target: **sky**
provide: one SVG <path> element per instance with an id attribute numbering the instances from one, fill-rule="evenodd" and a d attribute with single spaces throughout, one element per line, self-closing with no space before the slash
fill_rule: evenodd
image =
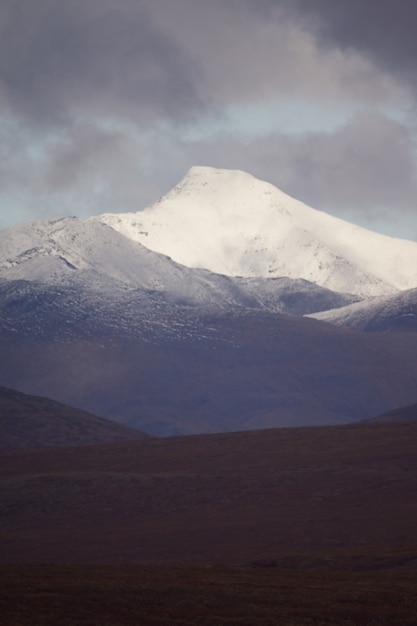
<path id="1" fill-rule="evenodd" d="M 170 0 L 0 0 L 0 229 L 29 220 L 70 215 L 85 217 L 106 212 L 138 211 L 152 204 L 179 182 L 193 164 L 245 170 L 313 207 L 385 234 L 417 241 L 417 153 L 416 149 L 417 103 L 417 2 L 411 0 Z"/>

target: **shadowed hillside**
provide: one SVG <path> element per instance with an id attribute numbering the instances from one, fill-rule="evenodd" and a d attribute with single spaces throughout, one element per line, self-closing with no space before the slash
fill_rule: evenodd
<path id="1" fill-rule="evenodd" d="M 368 420 L 368 422 L 389 422 L 402 421 L 417 420 L 417 404 L 415 404 L 402 407 L 400 407 L 391 411 L 382 414 Z"/>
<path id="2" fill-rule="evenodd" d="M 5 387 L 0 387 L 0 447 L 31 447 L 54 446 L 83 445 L 140 438 L 146 436 L 137 430 L 112 421 L 97 417 L 84 411 L 70 407 L 43 397 L 27 395 Z"/>
<path id="3" fill-rule="evenodd" d="M 3 450 L 0 459 L 0 618 L 4 626 L 65 625 L 158 626 L 233 625 L 250 626 L 357 626 L 413 626 L 417 621 L 417 505 L 414 496 L 417 486 L 417 421 L 273 430 L 141 440 L 85 447 Z"/>
<path id="4" fill-rule="evenodd" d="M 132 321 L 122 316 L 113 318 L 113 327 L 102 326 L 99 315 L 69 323 L 63 315 L 41 317 L 37 327 L 48 329 L 49 336 L 4 331 L 0 337 L 0 380 L 4 386 L 17 387 L 27 393 L 46 396 L 157 435 L 176 435 L 306 425 L 345 423 L 374 416 L 398 406 L 417 402 L 417 333 L 370 334 L 351 331 L 313 320 L 266 313 L 251 313 L 215 315 L 197 314 L 182 308 L 156 308 L 151 313 L 132 314 Z M 70 336 L 64 337 L 61 330 L 64 325 Z M 36 366 L 32 355 L 37 354 Z"/>

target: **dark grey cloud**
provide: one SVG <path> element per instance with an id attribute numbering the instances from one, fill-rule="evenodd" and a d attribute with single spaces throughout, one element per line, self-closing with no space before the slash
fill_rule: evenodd
<path id="1" fill-rule="evenodd" d="M 263 98 L 295 96 L 304 97 L 358 98 L 368 102 L 387 98 L 394 87 L 372 67 L 364 65 L 359 58 L 333 54 L 321 54 L 312 34 L 319 28 L 327 33 L 323 38 L 343 42 L 344 31 L 339 33 L 337 25 L 345 14 L 334 6 L 350 7 L 348 2 L 329 3 L 330 11 L 326 12 L 326 2 L 295 0 L 293 4 L 282 0 L 203 1 L 175 0 L 65 0 L 3 0 L 0 7 L 0 107 L 30 122 L 46 125 L 71 123 L 75 117 L 115 117 L 133 120 L 140 124 L 150 124 L 157 121 L 189 124 L 209 109 L 219 115 L 223 106 L 239 101 L 255 101 Z M 355 15 L 354 10 L 345 8 L 347 15 Z"/>
<path id="2" fill-rule="evenodd" d="M 157 29 L 143 3 L 126 0 L 117 3 L 107 0 L 93 2 L 49 0 L 3 0 L 0 11 L 0 96 L 4 107 L 8 105 L 10 112 L 44 124 L 63 123 L 76 114 L 116 115 L 149 122 L 158 115 L 181 120 L 201 104 L 195 86 L 193 63 L 166 34 Z"/>
<path id="3" fill-rule="evenodd" d="M 66 191 L 80 184 L 86 179 L 91 181 L 95 171 L 100 171 L 103 176 L 110 175 L 106 166 L 109 160 L 112 168 L 120 158 L 125 148 L 126 139 L 124 134 L 114 131 L 107 131 L 88 124 L 81 124 L 73 129 L 62 141 L 58 142 L 49 150 L 48 159 L 48 165 L 45 169 L 43 180 L 44 187 L 52 192 Z"/>
<path id="4" fill-rule="evenodd" d="M 287 172 L 287 180 L 283 183 L 292 190 L 297 188 L 299 196 L 304 197 L 316 206 L 334 211 L 342 209 L 358 210 L 361 214 L 380 210 L 387 206 L 413 209 L 415 205 L 415 196 L 417 189 L 417 182 L 415 174 L 415 144 L 411 131 L 404 125 L 377 113 L 365 112 L 356 115 L 344 126 L 332 133 L 310 133 L 297 138 L 287 138 L 285 151 L 277 162 L 277 171 Z"/>
<path id="5" fill-rule="evenodd" d="M 198 0 L 192 3 L 187 0 L 179 0 L 169 3 L 165 0 L 154 0 L 151 9 L 156 23 L 176 41 L 180 44 L 187 56 L 194 59 L 199 69 L 197 88 L 204 99 L 211 99 L 209 104 L 218 103 L 220 107 L 236 100 L 256 101 L 266 97 L 284 97 L 297 95 L 303 97 L 357 98 L 369 102 L 387 98 L 393 87 L 383 75 L 358 55 L 345 55 L 329 45 L 325 50 L 318 45 L 315 36 L 316 31 L 308 17 L 308 13 L 287 0 L 248 0 L 230 1 L 213 0 L 209 3 Z"/>
<path id="6" fill-rule="evenodd" d="M 292 11 L 297 11 L 297 17 L 303 21 L 306 26 L 317 33 L 322 43 L 348 49 L 356 49 L 366 54 L 389 71 L 398 73 L 406 79 L 417 80 L 417 39 L 415 33 L 415 28 L 417 21 L 417 3 L 413 0 L 291 0 Z"/>

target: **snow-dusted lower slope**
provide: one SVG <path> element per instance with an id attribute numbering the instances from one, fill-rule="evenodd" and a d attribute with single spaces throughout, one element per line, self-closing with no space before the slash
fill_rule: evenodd
<path id="1" fill-rule="evenodd" d="M 120 291 L 140 290 L 158 293 L 168 302 L 219 308 L 241 307 L 264 309 L 299 315 L 344 305 L 355 300 L 352 296 L 336 293 L 307 281 L 284 278 L 234 278 L 216 274 L 207 270 L 186 268 L 168 257 L 152 251 L 97 220 L 82 220 L 75 218 L 64 218 L 59 220 L 47 220 L 25 224 L 0 232 L 0 277 L 9 281 L 30 281 L 42 284 L 64 286 L 105 293 L 107 298 L 119 299 Z"/>
<path id="2" fill-rule="evenodd" d="M 417 289 L 411 289 L 389 296 L 372 298 L 336 309 L 315 313 L 309 316 L 340 326 L 345 326 L 353 329 L 378 332 L 395 331 L 417 331 Z"/>
<path id="3" fill-rule="evenodd" d="M 191 267 L 207 268 L 211 271 L 232 276 L 247 276 L 303 278 L 335 291 L 371 296 L 387 294 L 417 286 L 417 243 L 383 236 L 313 209 L 287 195 L 272 185 L 241 171 L 216 169 L 207 167 L 193 167 L 179 184 L 156 204 L 138 213 L 124 214 L 107 214 L 93 219 L 110 225 L 117 231 L 155 251 L 168 255 L 181 264 Z"/>
<path id="4" fill-rule="evenodd" d="M 0 276 L 10 280 L 20 279 L 29 280 L 37 280 L 50 283 L 65 281 L 76 270 L 93 270 L 99 275 L 131 287 L 143 287 L 151 289 L 158 289 L 161 279 L 174 285 L 176 281 L 182 284 L 181 267 L 162 255 L 157 254 L 134 242 L 101 223 L 73 218 L 65 218 L 57 220 L 47 220 L 23 224 L 0 232 Z"/>

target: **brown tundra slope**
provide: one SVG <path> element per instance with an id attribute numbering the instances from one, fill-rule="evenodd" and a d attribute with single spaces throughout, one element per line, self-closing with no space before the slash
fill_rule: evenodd
<path id="1" fill-rule="evenodd" d="M 377 555 L 389 551 L 417 559 L 417 459 L 416 455 L 417 421 L 392 423 L 285 429 L 139 440 L 86 447 L 3 450 L 0 459 L 0 558 L 3 563 L 109 563 L 190 562 L 275 563 L 304 553 L 321 560 L 335 554 Z"/>

